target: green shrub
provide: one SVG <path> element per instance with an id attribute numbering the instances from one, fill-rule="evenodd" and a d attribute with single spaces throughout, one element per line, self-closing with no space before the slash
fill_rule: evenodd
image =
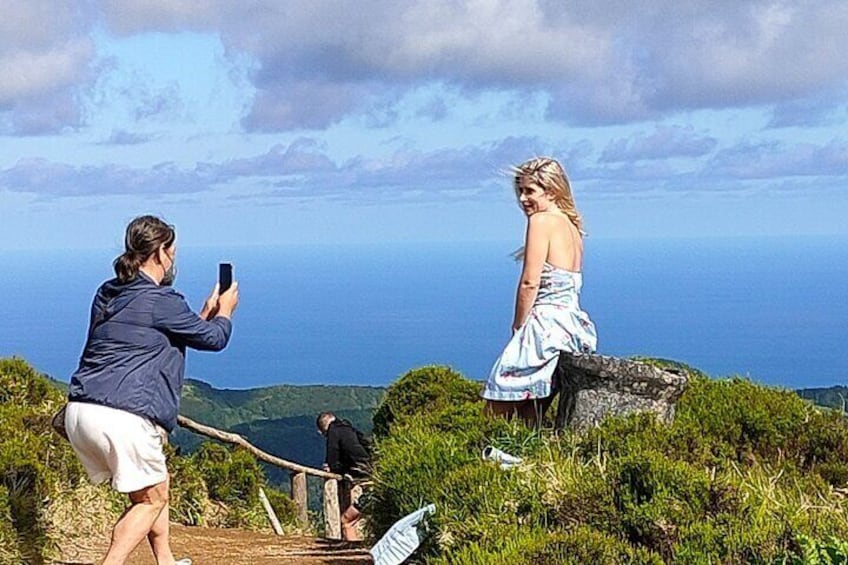
<path id="1" fill-rule="evenodd" d="M 0 563 L 10 563 L 19 562 L 21 557 L 18 548 L 17 533 L 12 524 L 12 518 L 11 509 L 9 505 L 9 494 L 7 489 L 4 485 L 0 484 Z"/>
<path id="2" fill-rule="evenodd" d="M 578 526 L 572 530 L 564 531 L 550 531 L 539 528 L 529 529 L 518 529 L 492 547 L 486 548 L 476 545 L 470 545 L 431 561 L 436 564 L 467 565 L 490 565 L 512 563 L 519 563 L 529 565 L 574 565 L 599 564 L 663 565 L 663 561 L 659 556 L 644 549 L 631 547 L 627 542 L 614 536 L 583 526 Z"/>
<path id="3" fill-rule="evenodd" d="M 786 557 L 786 563 L 793 565 L 843 565 L 848 564 L 848 541 L 843 540 L 832 537 L 820 541 L 807 536 L 800 536 L 798 541 L 800 548 L 798 553 L 794 553 Z"/>
<path id="4" fill-rule="evenodd" d="M 788 391 L 759 386 L 743 379 L 710 380 L 696 373 L 677 407 L 677 419 L 670 425 L 659 422 L 651 413 L 606 419 L 600 426 L 579 434 L 567 431 L 558 436 L 529 431 L 518 425 L 484 417 L 480 401 L 452 402 L 434 395 L 426 402 L 415 401 L 417 391 L 432 389 L 418 379 L 396 398 L 411 398 L 416 407 L 393 419 L 379 445 L 373 501 L 373 533 L 379 535 L 401 516 L 427 503 L 435 503 L 438 511 L 429 522 L 434 530 L 422 547 L 421 556 L 431 563 L 673 563 L 714 564 L 836 562 L 848 537 L 848 506 L 839 490 L 848 476 L 848 425 L 836 412 L 818 410 Z M 488 443 L 525 459 L 522 465 L 505 472 L 480 460 L 480 449 Z"/>
<path id="5" fill-rule="evenodd" d="M 64 401 L 64 395 L 24 361 L 14 358 L 0 360 L 0 421 L 4 430 L 15 430 L 0 436 L 0 483 L 4 500 L 0 506 L 7 509 L 11 525 L 19 542 L 19 549 L 24 559 L 37 562 L 53 554 L 56 542 L 52 537 L 49 508 L 46 502 L 57 499 L 79 482 L 83 471 L 68 443 L 53 432 L 50 423 L 51 417 Z"/>
<path id="6" fill-rule="evenodd" d="M 208 496 L 207 506 L 213 506 L 205 520 L 208 525 L 232 528 L 269 529 L 270 525 L 259 498 L 259 488 L 263 489 L 284 528 L 293 530 L 297 528 L 297 512 L 291 498 L 268 485 L 261 465 L 248 450 L 239 447 L 233 448 L 213 442 L 204 442 L 188 460 L 179 464 L 179 458 L 174 458 L 171 462 L 182 475 L 177 516 L 186 519 L 191 523 L 199 523 L 197 513 L 204 504 L 204 497 Z"/>
<path id="7" fill-rule="evenodd" d="M 171 520 L 187 525 L 207 526 L 207 517 L 210 501 L 207 486 L 200 468 L 192 458 L 176 456 L 171 448 L 169 448 L 168 466 L 170 475 L 170 508 Z"/>
<path id="8" fill-rule="evenodd" d="M 794 441 L 798 450 L 798 459 L 802 468 L 814 470 L 823 478 L 832 485 L 842 487 L 848 485 L 848 428 L 845 424 L 845 416 L 840 412 L 827 409 L 817 409 L 809 415 L 808 420 L 801 433 Z"/>
<path id="9" fill-rule="evenodd" d="M 258 500 L 259 487 L 264 483 L 264 473 L 260 464 L 249 452 L 242 448 L 232 448 L 213 442 L 204 442 L 192 457 L 200 472 L 206 485 L 210 499 L 215 500 L 228 504 L 243 504 L 254 505 Z"/>
<path id="10" fill-rule="evenodd" d="M 728 460 L 741 462 L 752 457 L 765 461 L 775 461 L 781 457 L 797 458 L 796 441 L 804 435 L 809 417 L 815 412 L 814 408 L 791 391 L 760 386 L 743 379 L 713 380 L 694 378 L 679 402 L 672 430 L 677 439 L 679 447 L 694 448 L 692 455 L 712 459 L 703 462 L 721 464 Z"/>
<path id="11" fill-rule="evenodd" d="M 710 477 L 704 470 L 691 467 L 685 462 L 671 460 L 656 452 L 646 451 L 639 454 L 632 454 L 614 462 L 610 479 L 614 484 L 616 506 L 619 511 L 623 531 L 634 545 L 644 546 L 668 558 L 673 554 L 673 547 L 677 539 L 679 528 L 706 519 L 710 493 Z"/>
<path id="12" fill-rule="evenodd" d="M 479 401 L 481 388 L 480 384 L 466 379 L 459 373 L 445 366 L 430 365 L 409 371 L 387 389 L 382 401 L 373 416 L 373 433 L 380 438 L 387 435 L 392 425 L 409 417 L 417 417 L 426 412 L 436 412 L 450 405 Z"/>
<path id="13" fill-rule="evenodd" d="M 434 433 L 431 428 L 420 426 L 405 426 L 403 433 L 388 438 L 380 443 L 380 455 L 373 473 L 374 484 L 368 504 L 369 527 L 379 536 L 401 517 L 431 502 L 440 491 L 446 477 L 453 471 L 479 459 L 479 438 L 472 432 L 466 435 L 459 433 Z"/>
<path id="14" fill-rule="evenodd" d="M 281 525 L 285 531 L 293 531 L 298 529 L 299 525 L 297 521 L 297 508 L 290 495 L 275 488 L 266 486 L 264 490 L 269 501 Z"/>

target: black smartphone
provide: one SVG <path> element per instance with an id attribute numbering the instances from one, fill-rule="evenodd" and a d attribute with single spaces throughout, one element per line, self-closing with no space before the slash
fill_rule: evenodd
<path id="1" fill-rule="evenodd" d="M 218 276 L 219 288 L 219 293 L 223 293 L 231 287 L 233 282 L 233 267 L 232 263 L 222 262 L 224 263 L 219 263 L 219 272 Z"/>

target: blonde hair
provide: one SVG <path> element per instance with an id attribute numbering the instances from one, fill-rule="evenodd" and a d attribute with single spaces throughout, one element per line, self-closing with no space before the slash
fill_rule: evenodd
<path id="1" fill-rule="evenodd" d="M 576 208 L 570 184 L 566 174 L 560 163 L 550 157 L 537 157 L 513 168 L 514 175 L 514 187 L 517 197 L 519 193 L 519 183 L 520 179 L 526 179 L 549 195 L 560 210 L 566 215 L 581 234 L 585 235 L 582 218 Z"/>

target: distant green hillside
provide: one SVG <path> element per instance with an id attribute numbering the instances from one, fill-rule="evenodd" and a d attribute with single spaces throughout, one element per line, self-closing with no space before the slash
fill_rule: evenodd
<path id="1" fill-rule="evenodd" d="M 316 431 L 315 418 L 321 411 L 331 411 L 365 431 L 370 431 L 372 415 L 385 392 L 385 388 L 357 386 L 305 386 L 283 385 L 241 390 L 219 389 L 199 380 L 187 380 L 183 390 L 181 405 L 182 414 L 199 422 L 238 433 L 260 448 L 277 456 L 313 467 L 320 467 L 324 459 L 324 440 Z M 206 439 L 179 428 L 172 437 L 173 443 L 185 452 L 192 452 Z M 265 466 L 270 481 L 284 486 L 288 485 L 288 474 L 277 468 Z"/>
<path id="2" fill-rule="evenodd" d="M 797 392 L 801 397 L 811 401 L 815 404 L 822 406 L 843 410 L 848 406 L 848 387 L 842 386 L 835 386 L 824 388 L 813 388 L 799 389 Z"/>
<path id="3" fill-rule="evenodd" d="M 321 411 L 353 411 L 375 409 L 385 390 L 379 387 L 351 386 L 326 386 L 322 385 L 304 386 L 283 385 L 239 390 L 215 388 L 205 382 L 189 379 L 183 388 L 181 412 L 188 417 L 214 425 L 229 428 L 236 425 L 256 420 L 308 415 L 315 416 Z"/>

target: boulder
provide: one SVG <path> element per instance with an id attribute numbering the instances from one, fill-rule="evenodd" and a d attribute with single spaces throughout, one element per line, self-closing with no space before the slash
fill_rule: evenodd
<path id="1" fill-rule="evenodd" d="M 689 374 L 684 368 L 671 365 L 662 367 L 643 361 L 590 354 L 572 354 L 563 352 L 560 357 L 554 378 L 560 394 L 555 428 L 561 429 L 565 426 L 578 429 L 594 426 L 610 415 L 616 416 L 645 411 L 653 412 L 663 421 L 669 422 L 674 418 L 675 405 L 688 384 Z"/>

